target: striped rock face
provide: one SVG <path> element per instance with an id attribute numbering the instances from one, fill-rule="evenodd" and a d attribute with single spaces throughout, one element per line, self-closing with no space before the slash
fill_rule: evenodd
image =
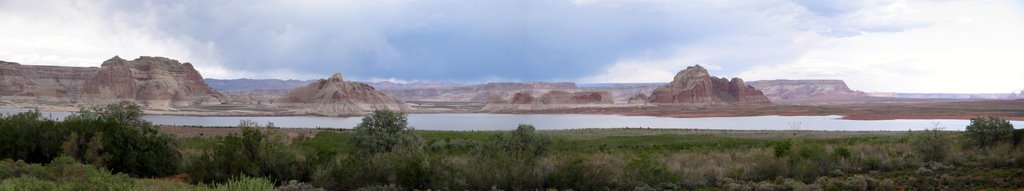
<path id="1" fill-rule="evenodd" d="M 303 87 L 297 88 L 291 91 L 279 101 L 283 106 L 297 108 L 310 114 L 333 116 L 358 115 L 368 113 L 376 109 L 386 109 L 400 111 L 410 110 L 408 106 L 402 102 L 366 84 L 357 82 L 344 81 L 340 74 L 336 74 L 330 78 L 317 80 Z"/>
<path id="2" fill-rule="evenodd" d="M 209 87 L 203 80 L 202 76 L 196 71 L 191 63 L 181 63 L 176 60 L 160 57 L 142 57 L 129 61 L 116 56 L 104 62 L 99 70 L 86 79 L 82 89 L 81 98 L 83 102 L 99 104 L 122 100 L 136 101 L 151 108 L 166 108 L 204 104 L 218 104 L 226 101 L 225 96 Z"/>

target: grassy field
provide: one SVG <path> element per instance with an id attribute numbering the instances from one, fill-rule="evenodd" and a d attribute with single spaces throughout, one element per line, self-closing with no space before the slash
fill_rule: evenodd
<path id="1" fill-rule="evenodd" d="M 615 186 L 645 186 L 656 189 L 688 190 L 693 189 L 724 190 L 763 188 L 786 190 L 790 188 L 834 188 L 842 190 L 879 190 L 889 188 L 922 189 L 1008 189 L 1024 187 L 1023 150 L 1015 147 L 1003 146 L 989 150 L 979 150 L 954 146 L 949 152 L 950 157 L 942 161 L 923 161 L 919 159 L 911 141 L 924 132 L 891 132 L 791 131 L 749 131 L 670 129 L 583 129 L 569 130 L 537 131 L 553 139 L 548 153 L 540 158 L 536 168 L 547 169 L 534 176 L 552 176 L 571 166 L 573 161 L 582 160 L 586 169 L 573 174 L 584 176 L 606 176 L 602 178 L 589 177 L 601 186 L 586 188 L 625 188 Z M 424 139 L 426 155 L 433 159 L 427 161 L 463 161 L 447 164 L 451 167 L 470 169 L 482 168 L 468 161 L 481 160 L 477 157 L 480 147 L 501 132 L 416 131 Z M 322 130 L 314 136 L 296 138 L 290 143 L 292 147 L 305 153 L 324 153 L 346 155 L 354 149 L 347 143 L 352 132 L 348 130 Z M 663 178 L 632 179 L 626 170 L 638 163 L 650 163 L 651 168 L 643 169 L 639 173 L 662 172 Z M 200 150 L 208 148 L 212 142 L 206 138 L 183 138 L 183 150 Z M 776 156 L 775 147 L 781 143 L 790 143 L 792 147 L 788 153 Z M 544 180 L 539 184 L 550 188 L 579 188 L 580 184 L 567 184 L 563 187 L 551 184 L 552 180 Z M 939 132 L 952 140 L 959 140 L 963 132 Z M 475 188 L 447 185 L 451 188 Z"/>
<path id="2" fill-rule="evenodd" d="M 387 111 L 376 112 L 353 129 L 280 129 L 244 121 L 237 127 L 156 127 L 141 120 L 141 111 L 131 109 L 132 105 L 119 105 L 80 114 L 63 121 L 43 119 L 37 111 L 0 118 L 0 190 L 406 190 L 532 190 L 536 189 L 609 190 L 1005 190 L 1024 188 L 1024 131 L 1013 129 L 1012 124 L 997 118 L 974 120 L 966 132 L 942 131 L 847 132 L 841 131 L 770 131 L 624 128 L 535 131 L 532 125 L 520 125 L 515 131 L 418 131 L 406 128 L 404 114 Z"/>

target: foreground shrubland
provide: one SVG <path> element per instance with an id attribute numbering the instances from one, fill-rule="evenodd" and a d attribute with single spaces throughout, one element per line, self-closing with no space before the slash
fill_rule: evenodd
<path id="1" fill-rule="evenodd" d="M 892 190 L 896 189 L 937 190 L 1014 189 L 1024 187 L 1024 149 L 1020 146 L 1023 133 L 1004 120 L 996 118 L 976 118 L 964 133 L 935 130 L 911 132 L 725 131 L 695 130 L 623 129 L 538 131 L 531 125 L 521 125 L 509 132 L 455 132 L 417 131 L 408 127 L 404 113 L 376 111 L 351 130 L 323 130 L 313 136 L 287 137 L 271 124 L 241 123 L 241 133 L 218 137 L 173 138 L 157 132 L 157 128 L 140 120 L 133 105 L 122 104 L 87 110 L 65 121 L 52 121 L 41 118 L 37 111 L 0 117 L 0 154 L 6 161 L 0 162 L 0 190 L 271 190 L 344 190 L 516 190 L 539 189 L 612 190 Z"/>

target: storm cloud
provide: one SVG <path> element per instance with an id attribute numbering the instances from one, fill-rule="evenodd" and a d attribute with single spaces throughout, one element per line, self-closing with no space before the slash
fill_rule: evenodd
<path id="1" fill-rule="evenodd" d="M 144 55 L 165 56 L 194 63 L 208 78 L 275 78 L 304 79 L 321 78 L 340 71 L 349 79 L 366 80 L 427 81 L 438 80 L 468 82 L 508 81 L 644 82 L 669 80 L 672 74 L 688 65 L 701 64 L 724 76 L 748 75 L 750 79 L 811 78 L 862 79 L 880 72 L 914 71 L 921 66 L 919 57 L 930 53 L 908 53 L 898 58 L 861 59 L 862 63 L 847 63 L 843 56 L 863 56 L 872 54 L 849 48 L 897 35 L 908 36 L 892 43 L 916 44 L 947 39 L 919 39 L 910 34 L 960 23 L 984 23 L 993 30 L 1016 31 L 1022 28 L 1020 3 L 1015 1 L 921 1 L 869 0 L 812 1 L 802 0 L 733 1 L 611 0 L 428 0 L 323 1 L 309 0 L 287 1 L 257 0 L 43 1 L 0 1 L 0 24 L 24 28 L 2 31 L 0 59 L 33 64 L 93 66 L 114 55 L 129 57 Z M 1009 7 L 1001 11 L 950 10 L 951 5 L 984 7 Z M 885 91 L 901 87 L 852 82 L 861 89 Z M 994 48 L 1022 51 L 1022 46 L 989 45 L 981 43 L 959 48 Z M 1015 87 L 1006 86 L 944 91 L 1007 91 L 1024 86 L 1020 84 Z M 1009 54 L 971 56 L 999 57 L 1003 64 L 1024 61 Z M 880 63 L 903 65 L 887 70 L 869 68 Z M 1024 41 L 1000 32 L 996 38 L 1009 42 Z M 969 36 L 948 36 L 956 39 L 973 38 Z M 1024 79 L 1020 74 L 1007 80 Z M 929 89 L 910 89 L 914 91 L 934 91 Z"/>

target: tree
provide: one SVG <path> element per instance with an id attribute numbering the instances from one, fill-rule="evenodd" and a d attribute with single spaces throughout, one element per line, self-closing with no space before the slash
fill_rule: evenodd
<path id="1" fill-rule="evenodd" d="M 370 115 L 363 118 L 361 123 L 354 128 L 354 132 L 350 142 L 356 152 L 360 154 L 369 154 L 386 153 L 399 150 L 416 153 L 422 150 L 422 138 L 415 134 L 413 129 L 408 128 L 407 115 L 403 113 L 384 109 L 386 110 L 376 110 Z"/>
<path id="2" fill-rule="evenodd" d="M 971 124 L 966 127 L 966 133 L 967 143 L 979 147 L 985 148 L 993 146 L 1002 142 L 1010 141 L 1011 139 L 1013 129 L 1014 129 L 1012 124 L 1006 120 L 996 117 L 983 118 L 978 117 L 971 119 Z"/>

